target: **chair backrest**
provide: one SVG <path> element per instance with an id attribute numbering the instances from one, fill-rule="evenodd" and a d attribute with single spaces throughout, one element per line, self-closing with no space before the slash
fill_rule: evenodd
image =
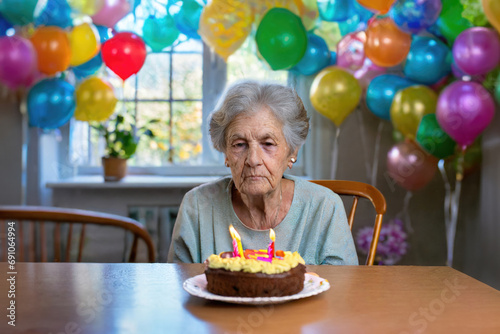
<path id="1" fill-rule="evenodd" d="M 330 189 L 339 195 L 348 195 L 353 196 L 353 202 L 348 217 L 348 222 L 352 231 L 352 228 L 359 198 L 362 197 L 370 200 L 374 207 L 376 212 L 375 222 L 372 241 L 366 262 L 367 265 L 373 265 L 381 229 L 383 216 L 386 211 L 386 202 L 382 193 L 376 188 L 368 184 L 354 181 L 334 180 L 311 180 L 311 182 L 321 185 Z"/>
<path id="2" fill-rule="evenodd" d="M 128 262 L 135 262 L 137 253 L 138 240 L 141 239 L 146 243 L 149 262 L 155 262 L 155 252 L 153 243 L 150 236 L 143 226 L 136 221 L 127 217 L 84 210 L 49 207 L 23 206 L 0 206 L 0 245 L 3 245 L 0 250 L 2 261 L 6 261 L 8 253 L 12 250 L 10 241 L 14 241 L 17 245 L 16 261 L 22 261 L 39 262 L 48 262 L 46 226 L 50 223 L 54 223 L 53 238 L 53 262 L 75 262 L 70 260 L 72 241 L 76 236 L 78 240 L 76 262 L 81 262 L 85 241 L 85 229 L 87 224 L 118 227 L 132 233 L 134 237 L 128 258 Z M 62 242 L 61 224 L 68 224 L 66 242 Z M 29 244 L 29 251 L 24 255 L 25 238 Z M 80 235 L 76 235 L 78 226 Z M 39 253 L 37 257 L 38 248 Z"/>

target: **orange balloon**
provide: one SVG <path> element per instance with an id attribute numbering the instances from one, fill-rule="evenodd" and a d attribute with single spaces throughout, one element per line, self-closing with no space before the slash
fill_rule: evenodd
<path id="1" fill-rule="evenodd" d="M 404 32 L 397 27 L 391 18 L 386 17 L 381 19 L 373 21 L 366 30 L 366 34 L 367 38 L 364 46 L 365 55 L 375 64 L 382 67 L 390 67 L 395 66 L 402 62 L 406 57 L 410 49 L 412 39 L 410 34 Z"/>
<path id="2" fill-rule="evenodd" d="M 482 4 L 483 6 L 484 12 L 490 23 L 495 27 L 498 32 L 500 32 L 500 1 L 496 0 L 482 0 Z"/>
<path id="3" fill-rule="evenodd" d="M 64 30 L 55 26 L 45 26 L 37 29 L 30 39 L 34 46 L 37 52 L 38 62 L 38 68 L 40 72 L 49 75 L 53 75 L 67 69 L 70 63 L 71 56 L 71 52 L 69 40 Z"/>
<path id="4" fill-rule="evenodd" d="M 365 7 L 369 9 L 374 10 L 383 14 L 387 13 L 391 7 L 395 0 L 357 0 L 358 3 Z"/>

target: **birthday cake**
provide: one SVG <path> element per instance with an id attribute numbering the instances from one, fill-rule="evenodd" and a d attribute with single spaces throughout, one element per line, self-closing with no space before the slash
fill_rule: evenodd
<path id="1" fill-rule="evenodd" d="M 250 297 L 262 297 L 285 296 L 294 294 L 300 292 L 303 288 L 306 269 L 304 259 L 296 252 L 290 252 L 276 251 L 276 256 L 269 258 L 261 257 L 265 251 L 256 251 L 248 249 L 244 251 L 244 256 L 236 256 L 228 252 L 217 255 L 213 254 L 207 260 L 207 266 L 205 272 L 207 280 L 207 290 L 212 293 L 225 296 Z"/>

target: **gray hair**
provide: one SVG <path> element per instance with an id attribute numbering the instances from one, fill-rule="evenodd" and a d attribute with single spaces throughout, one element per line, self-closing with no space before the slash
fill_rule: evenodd
<path id="1" fill-rule="evenodd" d="M 261 83 L 254 81 L 241 81 L 231 86 L 220 100 L 216 108 L 210 117 L 209 131 L 213 145 L 219 151 L 224 153 L 226 149 L 226 133 L 227 129 L 232 122 L 238 115 L 246 113 L 255 113 L 264 107 L 271 111 L 281 124 L 283 133 L 288 146 L 291 152 L 299 149 L 305 142 L 309 129 L 309 119 L 301 99 L 292 88 L 278 84 L 268 83 Z"/>

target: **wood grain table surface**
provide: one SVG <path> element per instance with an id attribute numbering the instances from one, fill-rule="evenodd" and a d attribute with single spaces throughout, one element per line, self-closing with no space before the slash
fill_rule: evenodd
<path id="1" fill-rule="evenodd" d="M 212 301 L 189 295 L 181 286 L 187 278 L 203 273 L 203 264 L 100 264 L 78 263 L 16 263 L 15 298 L 9 298 L 8 293 L 12 286 L 6 263 L 0 263 L 0 333 L 40 334 L 81 333 L 97 334 L 130 333 L 148 334 L 155 333 L 385 333 L 500 333 L 500 291 L 449 267 L 394 266 L 307 266 L 309 270 L 329 280 L 332 288 L 318 295 L 281 304 L 258 306 L 230 304 Z M 7 309 L 11 300 L 15 300 L 15 327 L 8 325 Z"/>

